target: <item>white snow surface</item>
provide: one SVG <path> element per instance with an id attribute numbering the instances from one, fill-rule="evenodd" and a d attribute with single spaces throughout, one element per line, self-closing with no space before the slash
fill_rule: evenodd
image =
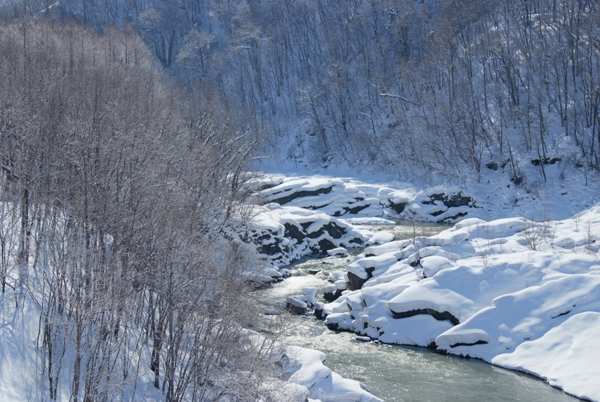
<path id="1" fill-rule="evenodd" d="M 285 350 L 285 359 L 286 363 L 284 367 L 291 375 L 288 381 L 298 385 L 308 390 L 310 400 L 319 400 L 323 402 L 381 402 L 381 399 L 374 396 L 364 389 L 359 382 L 345 378 L 334 372 L 323 364 L 326 355 L 319 351 L 293 346 L 288 346 Z"/>
<path id="2" fill-rule="evenodd" d="M 437 186 L 419 190 L 407 184 L 391 185 L 364 182 L 348 178 L 320 176 L 304 176 L 294 177 L 274 175 L 256 177 L 254 186 L 262 190 L 256 192 L 256 201 L 263 204 L 276 203 L 281 205 L 321 211 L 331 216 L 348 218 L 356 223 L 374 223 L 373 218 L 379 218 L 377 223 L 385 225 L 391 222 L 384 217 L 400 218 L 434 222 L 450 222 L 469 214 L 471 210 L 477 209 L 477 205 L 471 197 L 455 186 Z M 439 200 L 439 195 L 450 199 L 450 201 Z"/>
<path id="3" fill-rule="evenodd" d="M 1 402 L 48 401 L 47 374 L 41 370 L 42 360 L 46 358 L 40 337 L 42 322 L 40 318 L 40 310 L 30 294 L 19 295 L 20 308 L 15 308 L 17 300 L 13 291 L 0 295 L 0 398 Z M 140 369 L 137 376 L 130 376 L 129 381 L 123 381 L 119 365 L 107 380 L 107 385 L 118 384 L 111 396 L 113 401 L 158 401 L 162 399 L 162 393 L 153 387 L 149 353 L 143 353 L 139 361 L 132 356 L 126 356 L 127 363 L 133 365 L 139 364 Z M 69 360 L 73 357 L 74 346 L 69 339 L 65 339 L 65 361 L 57 378 L 57 401 L 69 401 L 71 396 L 72 364 Z M 67 323 L 56 323 L 57 326 Z"/>
<path id="4" fill-rule="evenodd" d="M 491 362 L 509 368 L 524 371 L 546 379 L 551 384 L 562 388 L 567 392 L 588 399 L 598 399 L 598 383 L 600 379 L 600 366 L 597 353 L 590 353 L 590 350 L 600 350 L 600 314 L 595 312 L 587 312 L 577 314 L 550 330 L 543 336 L 535 340 L 522 343 L 512 353 L 502 354 L 495 357 Z M 581 374 L 582 368 L 585 368 L 586 375 Z M 538 358 L 545 355 L 544 359 Z"/>
<path id="5" fill-rule="evenodd" d="M 576 396 L 600 402 L 600 377 L 597 363 L 600 359 L 600 204 L 568 219 L 554 221 L 536 222 L 521 218 L 507 218 L 495 220 L 467 219 L 435 236 L 396 241 L 368 248 L 347 268 L 350 272 L 366 281 L 360 290 L 344 292 L 339 299 L 324 306 L 327 325 L 349 331 L 388 343 L 431 346 L 452 354 L 479 358 L 497 365 L 532 373 Z"/>

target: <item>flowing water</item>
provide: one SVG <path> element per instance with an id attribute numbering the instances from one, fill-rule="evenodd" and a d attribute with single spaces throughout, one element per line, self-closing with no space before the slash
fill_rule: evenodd
<path id="1" fill-rule="evenodd" d="M 328 284 L 323 275 L 312 275 L 308 272 L 319 270 L 323 272 L 342 269 L 353 259 L 349 257 L 345 259 L 331 258 L 314 259 L 295 265 L 293 276 L 260 293 L 260 298 L 269 314 L 269 320 L 278 322 L 277 330 L 283 343 L 319 350 L 327 354 L 326 365 L 343 376 L 362 382 L 369 391 L 388 402 L 503 402 L 507 401 L 546 402 L 572 402 L 577 400 L 533 377 L 498 368 L 480 361 L 442 355 L 420 348 L 385 345 L 371 342 L 366 343 L 356 340 L 354 334 L 330 332 L 322 322 L 311 316 L 293 315 L 284 310 L 287 296 L 301 293 L 304 287 L 322 287 Z M 392 227 L 371 226 L 368 230 L 378 231 L 382 230 L 393 231 L 395 238 L 405 238 L 417 234 L 433 234 L 442 228 L 434 226 L 397 225 Z"/>

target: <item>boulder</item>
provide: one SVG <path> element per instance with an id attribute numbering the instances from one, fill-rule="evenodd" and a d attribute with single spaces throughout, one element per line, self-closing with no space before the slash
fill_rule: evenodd
<path id="1" fill-rule="evenodd" d="M 308 307 L 307 303 L 303 300 L 302 301 L 302 296 L 291 296 L 287 298 L 287 302 L 286 307 L 290 312 L 301 315 L 306 314 L 308 311 Z"/>

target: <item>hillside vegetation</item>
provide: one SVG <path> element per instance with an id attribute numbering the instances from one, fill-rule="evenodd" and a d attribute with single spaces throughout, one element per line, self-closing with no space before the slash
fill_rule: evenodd
<path id="1" fill-rule="evenodd" d="M 4 400 L 160 400 L 214 400 L 220 393 L 231 395 L 231 400 L 255 400 L 262 383 L 257 368 L 263 361 L 264 346 L 250 340 L 243 326 L 254 315 L 243 278 L 248 256 L 243 247 L 222 234 L 239 199 L 239 175 L 252 145 L 235 131 L 219 123 L 199 96 L 180 91 L 156 69 L 151 55 L 136 34 L 111 30 L 98 34 L 80 25 L 22 21 L 0 27 L 0 221 L 0 386 Z"/>
<path id="2" fill-rule="evenodd" d="M 542 179 L 546 165 L 560 162 L 580 168 L 583 174 L 600 166 L 599 6 L 597 2 L 585 0 L 538 0 L 466 1 L 444 0 L 410 1 L 300 1 L 246 0 L 231 2 L 204 0 L 175 0 L 167 2 L 152 0 L 63 0 L 49 7 L 43 2 L 30 2 L 26 12 L 73 16 L 94 26 L 129 25 L 138 31 L 162 65 L 180 80 L 197 83 L 224 100 L 237 121 L 255 132 L 265 146 L 261 155 L 276 161 L 295 161 L 314 166 L 345 164 L 384 167 L 389 171 L 436 171 L 448 176 L 477 174 L 489 164 L 494 170 L 500 165 L 518 183 L 523 179 L 520 165 L 534 163 Z M 23 9 L 15 6 L 7 8 L 8 16 Z"/>

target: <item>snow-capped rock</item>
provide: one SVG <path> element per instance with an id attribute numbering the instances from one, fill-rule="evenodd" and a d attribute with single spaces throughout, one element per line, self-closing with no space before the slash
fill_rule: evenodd
<path id="1" fill-rule="evenodd" d="M 600 239 L 600 206 L 570 219 L 552 222 L 536 223 L 523 218 L 507 218 L 488 222 L 478 219 L 469 219 L 430 238 L 418 237 L 413 240 L 392 242 L 381 246 L 368 247 L 348 268 L 349 289 L 334 302 L 324 305 L 320 313 L 330 328 L 349 331 L 388 343 L 429 346 L 448 353 L 479 358 L 495 364 L 536 374 L 572 394 L 593 400 L 600 400 L 600 384 L 597 370 L 590 367 L 599 356 L 597 341 L 600 316 L 600 262 L 596 246 Z"/>
<path id="2" fill-rule="evenodd" d="M 466 216 L 478 206 L 474 198 L 458 188 L 437 186 L 419 192 L 411 187 L 394 187 L 386 185 L 367 183 L 347 178 L 313 176 L 311 177 L 288 177 L 279 184 L 267 186 L 256 194 L 258 201 L 264 204 L 275 203 L 284 206 L 294 206 L 312 210 L 319 210 L 331 216 L 355 219 L 370 219 L 387 215 L 400 218 L 434 222 L 454 222 Z M 268 184 L 273 183 L 274 176 L 270 175 L 255 180 L 260 183 L 262 179 Z M 389 220 L 382 220 L 378 224 L 389 224 Z M 262 188 L 258 184 L 254 188 Z"/>
<path id="3" fill-rule="evenodd" d="M 331 250 L 357 247 L 365 243 L 366 239 L 353 226 L 326 214 L 297 207 L 281 207 L 277 205 L 268 205 L 261 207 L 256 207 L 256 213 L 250 223 L 245 239 L 256 245 L 258 253 L 276 265 L 285 266 L 296 260 L 310 255 L 326 253 Z"/>

